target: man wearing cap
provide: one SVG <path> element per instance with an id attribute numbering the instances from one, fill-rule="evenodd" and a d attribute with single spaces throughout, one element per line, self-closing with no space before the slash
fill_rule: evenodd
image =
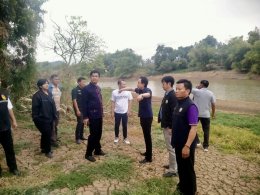
<path id="1" fill-rule="evenodd" d="M 207 89 L 209 85 L 209 82 L 206 80 L 201 80 L 200 84 L 196 87 L 198 88 L 193 88 L 191 93 L 193 94 L 194 102 L 197 106 L 199 111 L 199 116 L 198 120 L 201 122 L 204 135 L 203 147 L 205 152 L 208 152 L 209 142 L 210 122 L 210 110 L 212 110 L 212 111 L 211 115 L 214 120 L 215 116 L 215 107 L 216 99 L 214 95 L 211 91 Z M 198 145 L 200 145 L 200 143 L 198 135 L 196 135 L 196 140 Z"/>
<path id="2" fill-rule="evenodd" d="M 47 79 L 39 79 L 37 83 L 39 90 L 33 95 L 32 100 L 32 118 L 33 120 L 35 125 L 41 133 L 41 141 L 40 145 L 41 149 L 41 152 L 45 154 L 46 157 L 51 158 L 52 158 L 51 145 L 51 139 L 53 124 L 54 120 L 57 119 L 55 103 L 51 95 L 48 91 L 48 83 Z"/>
<path id="3" fill-rule="evenodd" d="M 15 117 L 12 109 L 13 107 L 8 95 L 7 91 L 1 88 L 1 85 L 0 88 L 0 142 L 5 152 L 5 153 L 7 164 L 9 168 L 9 172 L 15 175 L 20 175 L 20 172 L 18 171 L 16 161 L 15 154 L 13 146 L 13 142 L 11 128 L 11 123 L 14 129 L 15 127 L 16 129 L 17 125 L 16 119 Z M 2 170 L 0 165 L 0 178 L 2 175 Z"/>

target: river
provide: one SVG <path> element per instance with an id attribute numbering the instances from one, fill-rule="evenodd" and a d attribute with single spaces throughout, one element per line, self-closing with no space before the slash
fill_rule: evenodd
<path id="1" fill-rule="evenodd" d="M 210 84 L 208 88 L 214 93 L 217 99 L 224 100 L 229 100 L 244 101 L 260 103 L 260 81 L 258 80 L 250 80 L 228 79 L 224 79 L 220 80 L 220 79 L 216 80 L 216 79 L 212 80 L 208 79 Z M 152 91 L 154 96 L 162 97 L 164 94 L 164 90 L 163 92 L 160 80 L 156 81 L 154 80 L 150 80 L 148 86 Z M 116 80 L 112 81 L 111 80 L 107 81 L 107 80 L 103 82 L 101 78 L 101 82 L 99 83 L 101 87 L 110 87 L 116 90 L 117 86 L 117 82 Z M 126 80 L 128 88 L 129 87 L 136 87 L 137 81 L 135 80 Z M 193 83 L 194 87 L 199 83 L 200 79 L 191 79 L 192 83 Z"/>

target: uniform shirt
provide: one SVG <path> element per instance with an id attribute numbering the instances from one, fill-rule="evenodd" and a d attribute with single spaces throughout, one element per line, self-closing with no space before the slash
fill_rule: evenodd
<path id="1" fill-rule="evenodd" d="M 72 97 L 72 100 L 76 100 L 78 105 L 79 110 L 82 112 L 82 107 L 83 109 L 82 102 L 82 89 L 78 86 L 74 88 L 71 93 Z"/>
<path id="2" fill-rule="evenodd" d="M 111 100 L 115 103 L 115 107 L 114 112 L 117 113 L 122 114 L 127 113 L 128 109 L 128 101 L 132 100 L 133 99 L 132 95 L 130 91 L 123 91 L 119 93 L 119 89 L 115 89 L 117 90 L 113 90 Z"/>
<path id="3" fill-rule="evenodd" d="M 194 98 L 194 102 L 198 108 L 199 112 L 199 117 L 206 118 L 210 118 L 211 103 L 212 104 L 216 102 L 216 99 L 214 95 L 211 91 L 206 88 L 203 88 L 199 89 L 193 88 L 191 93 L 192 93 Z"/>
<path id="4" fill-rule="evenodd" d="M 140 101 L 139 104 L 138 117 L 143 118 L 149 118 L 153 117 L 152 107 L 151 106 L 152 92 L 149 88 L 145 88 L 142 90 L 138 88 L 136 88 L 135 91 L 138 94 L 150 93 L 150 97 L 148 98 L 142 98 L 144 99 Z"/>

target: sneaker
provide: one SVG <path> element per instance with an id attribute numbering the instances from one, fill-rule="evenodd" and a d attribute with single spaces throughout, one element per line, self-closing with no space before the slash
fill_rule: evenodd
<path id="1" fill-rule="evenodd" d="M 123 142 L 126 144 L 130 144 L 130 142 L 126 137 Z"/>
<path id="2" fill-rule="evenodd" d="M 163 176 L 164 177 L 172 177 L 177 176 L 177 173 L 173 172 L 166 172 L 168 173 L 164 173 Z"/>
<path id="3" fill-rule="evenodd" d="M 204 152 L 208 152 L 208 148 L 206 146 L 204 149 Z"/>
<path id="4" fill-rule="evenodd" d="M 97 160 L 92 156 L 85 156 L 85 159 L 89 160 L 91 162 L 95 162 Z"/>
<path id="5" fill-rule="evenodd" d="M 79 139 L 77 139 L 76 142 L 76 144 L 81 144 L 81 140 Z"/>
<path id="6" fill-rule="evenodd" d="M 202 146 L 201 143 L 197 143 L 196 147 L 198 148 Z"/>
<path id="7" fill-rule="evenodd" d="M 152 160 L 151 160 L 144 159 L 138 162 L 141 164 L 143 164 L 152 162 Z"/>
<path id="8" fill-rule="evenodd" d="M 115 137 L 114 142 L 116 145 L 119 141 L 119 138 L 117 137 Z"/>
<path id="9" fill-rule="evenodd" d="M 80 140 L 88 140 L 88 138 L 82 137 L 81 136 Z"/>

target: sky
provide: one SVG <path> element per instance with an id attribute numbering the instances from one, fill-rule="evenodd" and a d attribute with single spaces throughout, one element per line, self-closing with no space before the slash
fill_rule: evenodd
<path id="1" fill-rule="evenodd" d="M 188 46 L 200 41 L 208 35 L 212 35 L 220 42 L 227 43 L 230 38 L 243 35 L 246 40 L 248 37 L 248 32 L 253 30 L 257 27 L 260 28 L 260 0 L 49 0 L 41 7 L 48 12 L 44 16 L 44 30 L 38 38 L 36 61 L 55 61 L 61 59 L 51 51 L 46 48 L 50 41 L 53 30 L 53 25 L 52 20 L 61 26 L 65 26 L 65 16 L 80 16 L 88 22 L 88 30 L 102 39 L 105 43 L 105 51 L 111 53 L 128 48 L 133 49 L 137 55 L 142 55 L 143 59 L 151 58 L 155 54 L 157 46 L 161 44 L 177 49 L 180 46 Z"/>

